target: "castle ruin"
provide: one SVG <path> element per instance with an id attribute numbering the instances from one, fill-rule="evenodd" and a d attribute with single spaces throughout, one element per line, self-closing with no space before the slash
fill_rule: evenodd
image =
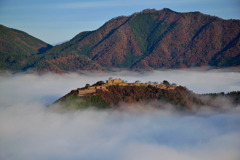
<path id="1" fill-rule="evenodd" d="M 91 86 L 87 88 L 82 90 L 78 90 L 78 96 L 80 97 L 84 96 L 88 94 L 92 94 L 97 93 L 95 92 L 99 89 L 106 91 L 108 91 L 107 88 L 109 86 L 115 85 L 124 86 L 142 86 L 146 87 L 150 85 L 157 88 L 162 89 L 174 89 L 177 87 L 175 86 L 167 86 L 163 84 L 158 84 L 142 83 L 127 83 L 123 81 L 120 79 L 114 79 L 112 80 L 108 80 L 106 83 L 99 86 Z"/>

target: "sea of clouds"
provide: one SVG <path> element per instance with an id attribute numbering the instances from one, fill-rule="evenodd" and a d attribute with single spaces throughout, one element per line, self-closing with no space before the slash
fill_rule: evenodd
<path id="1" fill-rule="evenodd" d="M 223 92 L 235 91 L 240 90 L 240 72 L 229 70 L 203 70 L 190 69 L 186 70 L 164 70 L 140 73 L 125 71 L 110 73 L 92 73 L 76 74 L 76 73 L 57 75 L 58 74 L 45 74 L 41 76 L 30 74 L 4 75 L 0 76 L 0 160 L 24 160 L 28 159 L 35 160 L 50 160 L 54 159 L 63 160 L 89 160 L 96 159 L 127 160 L 166 159 L 170 160 L 174 159 L 183 160 L 211 160 L 215 159 L 220 160 L 240 160 L 240 111 L 239 106 L 222 113 L 211 111 L 201 111 L 195 114 L 184 114 L 169 110 L 119 111 L 98 111 L 91 109 L 79 111 L 62 113 L 46 109 L 46 106 L 50 104 L 73 89 L 84 87 L 86 83 L 92 84 L 100 80 L 107 80 L 109 77 L 118 78 L 132 82 L 139 80 L 142 82 L 154 81 L 161 82 L 164 80 L 184 86 L 196 93 Z M 225 103 L 222 105 L 233 105 Z"/>

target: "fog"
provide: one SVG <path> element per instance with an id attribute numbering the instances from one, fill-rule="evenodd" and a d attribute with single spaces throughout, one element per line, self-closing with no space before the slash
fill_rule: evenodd
<path id="1" fill-rule="evenodd" d="M 142 82 L 154 81 L 161 82 L 164 80 L 184 86 L 197 93 L 220 92 L 226 92 L 240 90 L 240 73 L 235 71 L 227 70 L 203 70 L 190 69 L 186 70 L 173 70 L 146 72 L 140 73 L 125 71 L 110 73 L 93 73 L 75 74 L 77 73 L 59 75 L 53 74 L 36 75 L 28 74 L 8 75 L 0 76 L 0 160 L 24 160 L 28 159 L 35 160 L 50 160 L 54 159 L 65 160 L 85 160 L 97 159 L 130 160 L 160 159 L 197 160 L 203 159 L 208 160 L 216 159 L 221 160 L 240 160 L 240 108 L 238 107 L 232 109 L 225 112 L 219 113 L 211 111 L 202 111 L 195 114 L 185 114 L 164 110 L 158 111 L 154 110 L 134 111 L 98 111 L 91 109 L 73 112 L 61 113 L 47 110 L 46 105 L 50 104 L 73 89 L 84 87 L 86 83 L 92 84 L 100 80 L 107 80 L 109 77 L 118 78 L 132 82 L 139 80 Z M 224 105 L 232 105 L 225 102 Z"/>

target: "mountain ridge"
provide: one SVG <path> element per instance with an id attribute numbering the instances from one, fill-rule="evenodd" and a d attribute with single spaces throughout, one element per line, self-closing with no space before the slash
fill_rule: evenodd
<path id="1" fill-rule="evenodd" d="M 197 12 L 188 12 L 182 13 L 173 11 L 167 8 L 161 10 L 147 9 L 133 14 L 129 16 L 121 16 L 113 18 L 105 23 L 99 29 L 92 31 L 85 31 L 80 33 L 67 42 L 55 46 L 47 50 L 40 56 L 32 56 L 37 60 L 28 68 L 33 68 L 40 72 L 54 71 L 55 72 L 65 72 L 87 70 L 110 70 L 117 68 L 138 70 L 140 69 L 149 70 L 161 68 L 182 68 L 208 66 L 217 67 L 231 67 L 240 65 L 240 20 L 225 20 L 218 17 L 208 15 Z"/>
<path id="2" fill-rule="evenodd" d="M 21 71 L 26 69 L 33 65 L 33 64 L 38 58 L 40 54 L 53 47 L 51 45 L 46 43 L 41 40 L 34 37 L 25 32 L 16 29 L 5 27 L 7 26 L 1 25 L 0 26 L 0 69 L 7 70 L 17 71 Z"/>
<path id="3" fill-rule="evenodd" d="M 202 14 L 199 12 L 181 13 L 175 12 L 169 9 L 157 10 L 148 9 L 141 12 L 135 13 L 129 16 L 121 16 L 111 19 L 98 29 L 94 31 L 84 33 L 84 32 L 81 33 L 68 42 L 68 46 L 59 53 L 63 53 L 71 47 L 70 52 L 83 55 L 89 58 L 101 66 L 109 68 L 151 69 L 160 68 L 183 68 L 195 66 L 207 66 L 209 65 L 218 67 L 237 66 L 239 65 L 239 38 L 240 24 L 238 20 L 224 20 L 220 18 Z M 227 33 L 222 33 L 215 31 L 218 26 Z M 225 29 L 224 25 L 230 25 L 230 29 L 226 30 Z M 50 50 L 49 53 L 56 54 L 56 52 Z M 232 26 L 227 23 L 232 23 L 236 26 Z M 196 31 L 190 28 L 197 27 Z M 230 37 L 229 39 L 223 38 L 226 36 Z M 215 32 L 212 33 L 211 26 Z M 228 60 L 224 58 L 228 55 Z M 84 36 L 79 39 L 78 36 Z M 203 43 L 203 40 L 208 41 Z M 230 48 L 234 51 L 229 51 Z M 190 22 L 194 20 L 197 22 Z M 178 25 L 181 27 L 174 27 Z M 189 19 L 186 21 L 186 17 Z M 239 33 L 233 33 L 237 31 Z M 235 58 L 235 63 L 233 63 Z"/>
<path id="4" fill-rule="evenodd" d="M 18 45 L 24 45 L 27 47 L 33 49 L 31 50 L 26 50 L 17 52 L 17 54 L 40 54 L 51 48 L 52 46 L 46 43 L 39 39 L 34 37 L 23 31 L 11 28 L 9 28 L 3 25 L 0 25 L 0 35 L 1 43 L 11 43 L 8 41 L 12 40 L 12 42 L 17 42 L 21 44 Z M 2 44 L 0 47 L 0 51 L 3 52 L 4 52 L 4 47 Z M 9 51 L 4 53 L 8 53 L 9 55 Z M 12 48 L 10 49 L 15 49 L 13 48 Z M 14 40 L 15 37 L 15 41 Z M 16 45 L 15 43 L 14 45 Z M 15 54 L 14 52 L 13 54 Z"/>

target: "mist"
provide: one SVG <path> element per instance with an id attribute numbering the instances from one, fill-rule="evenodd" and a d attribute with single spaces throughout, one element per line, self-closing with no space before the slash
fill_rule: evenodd
<path id="1" fill-rule="evenodd" d="M 140 73 L 125 71 L 110 73 L 90 73 L 78 74 L 74 73 L 61 75 L 53 74 L 45 74 L 40 76 L 29 74 L 24 74 L 0 76 L 0 159 L 5 160 L 23 160 L 27 159 L 36 160 L 66 159 L 71 160 L 111 159 L 116 160 L 170 159 L 198 160 L 203 159 L 210 160 L 214 159 L 223 160 L 227 159 L 232 160 L 238 160 L 240 157 L 239 149 L 240 151 L 240 108 L 236 107 L 225 112 L 220 113 L 209 111 L 200 111 L 195 114 L 183 114 L 167 110 L 123 111 L 99 111 L 92 109 L 62 113 L 46 110 L 46 105 L 50 104 L 73 89 L 84 87 L 86 83 L 92 84 L 100 80 L 107 80 L 109 77 L 118 78 L 132 82 L 139 80 L 142 82 L 154 81 L 161 82 L 164 80 L 184 86 L 196 93 L 225 92 L 240 90 L 240 73 L 235 71 L 217 70 L 201 70 L 189 69 L 187 70 L 173 70 L 146 72 Z M 224 105 L 232 105 L 225 102 Z"/>

